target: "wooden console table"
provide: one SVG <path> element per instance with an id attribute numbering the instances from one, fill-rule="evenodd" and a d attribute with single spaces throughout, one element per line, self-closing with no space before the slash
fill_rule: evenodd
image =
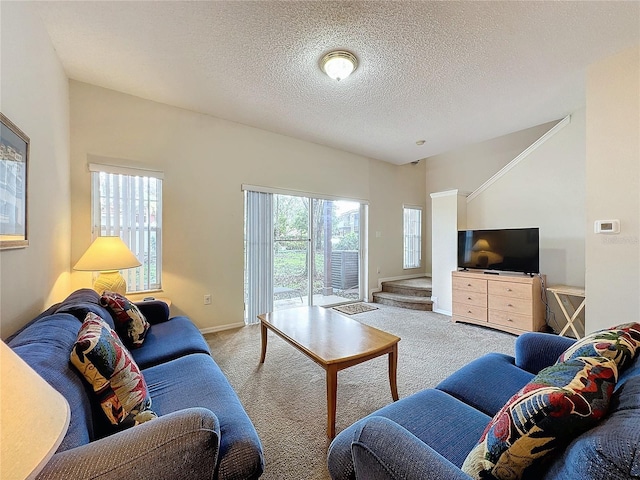
<path id="1" fill-rule="evenodd" d="M 453 321 L 470 323 L 501 330 L 518 335 L 530 331 L 542 331 L 546 328 L 545 317 L 545 309 L 541 297 L 541 286 L 543 282 L 544 276 L 536 276 L 504 274 L 498 275 L 485 274 L 481 271 L 453 271 L 452 275 L 453 295 Z"/>
<path id="2" fill-rule="evenodd" d="M 586 297 L 584 288 L 568 286 L 566 285 L 555 285 L 547 287 L 547 290 L 553 294 L 556 299 L 565 318 L 567 323 L 558 335 L 564 335 L 570 327 L 575 335 L 576 339 L 580 339 L 581 337 L 575 327 L 574 323 L 585 306 Z M 582 298 L 581 302 L 578 307 L 574 307 L 574 312 L 570 315 L 565 307 L 562 298 L 566 299 L 570 305 L 574 306 L 568 298 L 572 296 Z"/>

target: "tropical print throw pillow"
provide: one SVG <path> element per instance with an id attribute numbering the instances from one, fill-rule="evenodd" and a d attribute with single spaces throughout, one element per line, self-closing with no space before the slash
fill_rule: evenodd
<path id="1" fill-rule="evenodd" d="M 150 327 L 149 323 L 137 307 L 125 297 L 115 292 L 105 291 L 101 297 L 100 303 L 108 309 L 114 316 L 116 330 L 128 347 L 135 348 L 142 346 L 145 337 Z"/>
<path id="2" fill-rule="evenodd" d="M 70 355 L 70 361 L 92 387 L 94 393 L 104 413 L 111 424 L 123 427 L 130 427 L 158 417 L 151 409 L 151 399 L 143 376 L 134 360 L 117 335 L 103 319 L 91 312 L 86 316 Z"/>

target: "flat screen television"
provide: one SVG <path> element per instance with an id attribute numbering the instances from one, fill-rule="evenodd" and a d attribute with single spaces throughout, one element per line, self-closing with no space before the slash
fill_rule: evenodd
<path id="1" fill-rule="evenodd" d="M 531 228 L 497 229 L 479 230 L 464 230 L 458 231 L 458 269 L 480 269 L 490 271 L 514 272 L 528 274 L 539 274 L 539 228 L 533 227 Z"/>

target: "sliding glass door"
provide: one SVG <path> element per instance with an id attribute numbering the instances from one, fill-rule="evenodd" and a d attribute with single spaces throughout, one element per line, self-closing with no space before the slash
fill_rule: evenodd
<path id="1" fill-rule="evenodd" d="M 327 305 L 362 300 L 364 296 L 361 279 L 361 242 L 364 237 L 360 230 L 360 218 L 364 209 L 360 203 L 351 201 L 314 199 L 312 230 L 313 260 L 313 305 Z"/>
<path id="2" fill-rule="evenodd" d="M 273 260 L 273 294 L 274 306 L 299 306 L 307 303 L 306 299 L 309 298 L 310 285 L 309 284 L 311 248 L 309 221 L 309 199 L 304 197 L 274 194 L 273 199 L 274 205 Z"/>
<path id="3" fill-rule="evenodd" d="M 247 191 L 245 241 L 246 248 L 245 277 L 245 297 L 247 304 L 247 321 L 253 324 L 252 314 L 306 305 L 324 306 L 363 300 L 365 293 L 363 266 L 364 219 L 367 207 L 362 202 L 277 193 L 260 193 Z M 262 214 L 251 213 L 251 195 L 262 195 L 262 200 L 270 203 L 271 210 L 262 209 Z M 255 241 L 256 233 L 250 223 L 252 218 L 264 221 L 261 238 L 270 237 L 272 242 Z M 270 211 L 272 217 L 268 220 L 263 217 Z M 261 252 L 251 251 L 252 249 L 271 250 Z M 257 306 L 256 299 L 263 299 Z M 264 260 L 256 261 L 260 257 Z"/>

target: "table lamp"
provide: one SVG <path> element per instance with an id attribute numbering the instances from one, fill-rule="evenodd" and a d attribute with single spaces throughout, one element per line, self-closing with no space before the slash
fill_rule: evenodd
<path id="1" fill-rule="evenodd" d="M 477 256 L 476 265 L 484 268 L 488 266 L 489 258 L 488 254 L 491 250 L 490 245 L 486 239 L 481 238 L 473 245 L 472 250 L 474 252 L 479 252 Z"/>
<path id="2" fill-rule="evenodd" d="M 74 270 L 81 271 L 96 271 L 101 272 L 94 282 L 93 289 L 100 294 L 107 290 L 122 294 L 126 294 L 126 282 L 118 270 L 137 267 L 141 265 L 140 261 L 136 257 L 121 239 L 119 236 L 99 236 L 94 241 L 74 266 Z"/>
<path id="3" fill-rule="evenodd" d="M 39 375 L 7 345 L 0 341 L 0 469 L 3 479 L 33 479 L 44 467 L 61 443 L 68 428 L 70 420 L 70 408 L 65 398 Z"/>

